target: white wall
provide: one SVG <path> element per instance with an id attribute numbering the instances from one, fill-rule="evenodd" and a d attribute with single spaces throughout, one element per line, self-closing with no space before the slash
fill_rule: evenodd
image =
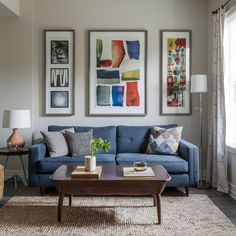
<path id="1" fill-rule="evenodd" d="M 6 64 L 0 66 L 1 83 L 0 90 L 0 110 L 6 107 L 18 106 L 22 105 L 32 110 L 32 129 L 34 138 L 39 138 L 39 130 L 45 130 L 49 124 L 70 125 L 92 125 L 96 126 L 125 124 L 132 125 L 164 124 L 175 123 L 184 126 L 183 137 L 199 145 L 199 124 L 198 111 L 194 110 L 192 116 L 160 116 L 160 85 L 159 81 L 160 67 L 160 29 L 192 29 L 192 74 L 207 73 L 207 16 L 207 10 L 208 4 L 206 0 L 170 0 L 166 1 L 160 0 L 102 0 L 98 1 L 90 0 L 33 0 L 32 15 L 27 10 L 31 5 L 30 0 L 21 0 L 21 17 L 13 22 L 0 18 L 0 25 L 5 33 L 0 47 L 4 50 L 4 54 L 0 54 L 0 60 Z M 148 29 L 147 86 L 147 105 L 148 113 L 146 117 L 91 117 L 87 116 L 88 106 L 88 29 Z M 75 115 L 70 117 L 42 117 L 43 97 L 43 29 L 75 29 Z M 16 48 L 23 51 L 20 55 L 12 51 L 9 56 L 7 48 L 11 48 L 13 40 Z M 10 88 L 18 95 L 6 103 Z M 6 132 L 0 129 L 1 145 L 5 144 Z M 193 107 L 198 106 L 199 102 L 198 96 L 193 95 Z M 17 59 L 23 58 L 15 66 L 11 66 L 12 61 Z M 21 21 L 27 18 L 25 25 L 17 28 Z M 8 28 L 9 24 L 18 29 L 16 32 Z M 15 85 L 19 80 L 19 75 L 23 83 Z M 204 127 L 208 125 L 204 116 Z M 205 128 L 204 137 L 208 134 Z"/>

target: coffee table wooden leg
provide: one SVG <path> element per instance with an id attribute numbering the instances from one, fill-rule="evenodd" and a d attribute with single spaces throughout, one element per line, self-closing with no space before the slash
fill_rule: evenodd
<path id="1" fill-rule="evenodd" d="M 158 219 L 157 224 L 161 224 L 161 194 L 156 194 L 156 201 L 157 213 Z"/>
<path id="2" fill-rule="evenodd" d="M 153 203 L 155 207 L 156 205 L 156 198 L 154 194 L 153 199 Z"/>
<path id="3" fill-rule="evenodd" d="M 64 196 L 63 193 L 59 193 L 58 208 L 58 222 L 61 222 L 62 212 L 63 204 L 63 200 Z"/>
<path id="4" fill-rule="evenodd" d="M 73 205 L 72 204 L 72 195 L 70 193 L 69 198 L 69 206 Z"/>

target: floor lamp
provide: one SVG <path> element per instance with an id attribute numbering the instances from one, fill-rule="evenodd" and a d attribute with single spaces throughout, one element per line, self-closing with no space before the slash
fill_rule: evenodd
<path id="1" fill-rule="evenodd" d="M 197 109 L 199 109 L 200 117 L 200 148 L 201 166 L 201 178 L 199 183 L 199 187 L 201 188 L 205 188 L 203 178 L 204 180 L 203 172 L 204 168 L 203 155 L 203 145 L 202 126 L 202 117 L 203 119 L 202 112 L 202 107 L 203 103 L 202 98 L 202 93 L 206 93 L 207 91 L 207 75 L 192 75 L 191 78 L 191 93 L 199 93 L 200 98 L 200 102 L 199 107 L 194 108 Z"/>

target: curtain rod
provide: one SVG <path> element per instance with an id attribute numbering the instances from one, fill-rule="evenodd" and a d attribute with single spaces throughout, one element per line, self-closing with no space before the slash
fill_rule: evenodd
<path id="1" fill-rule="evenodd" d="M 232 1 L 230 0 L 227 1 L 222 5 L 221 6 L 222 9 Z M 212 15 L 219 13 L 218 12 L 219 9 L 220 11 L 220 7 L 214 11 L 212 11 Z"/>

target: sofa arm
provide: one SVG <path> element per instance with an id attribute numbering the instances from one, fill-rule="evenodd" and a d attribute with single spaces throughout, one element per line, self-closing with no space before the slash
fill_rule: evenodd
<path id="1" fill-rule="evenodd" d="M 188 161 L 189 173 L 189 182 L 190 186 L 195 186 L 198 184 L 199 178 L 199 148 L 193 144 L 182 139 L 181 140 L 179 144 L 179 153 L 181 157 Z"/>
<path id="2" fill-rule="evenodd" d="M 29 185 L 31 186 L 35 186 L 35 184 L 37 181 L 37 162 L 40 160 L 44 159 L 46 155 L 46 145 L 43 143 L 39 143 L 41 144 L 36 144 L 29 147 Z"/>

